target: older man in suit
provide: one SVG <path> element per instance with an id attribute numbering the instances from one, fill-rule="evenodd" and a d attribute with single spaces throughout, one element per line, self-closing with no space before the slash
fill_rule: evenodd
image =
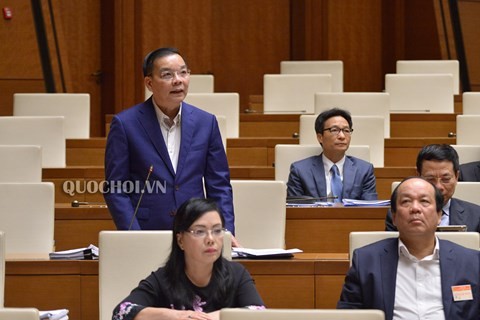
<path id="1" fill-rule="evenodd" d="M 184 202 L 193 197 L 203 198 L 205 189 L 207 197 L 215 200 L 225 218 L 226 228 L 233 233 L 235 231 L 233 205 L 229 169 L 218 125 L 215 116 L 184 102 L 188 89 L 190 71 L 185 61 L 175 48 L 161 48 L 153 51 L 145 57 L 143 68 L 145 85 L 154 94 L 149 99 L 114 116 L 111 124 L 106 146 L 105 167 L 106 179 L 109 184 L 109 190 L 104 195 L 107 204 L 117 228 L 121 230 L 171 230 L 176 209 Z"/>
<path id="2" fill-rule="evenodd" d="M 423 147 L 417 157 L 416 166 L 417 172 L 420 176 L 433 183 L 441 192 L 443 196 L 442 219 L 439 225 L 467 225 L 467 231 L 475 231 L 480 232 L 480 206 L 453 197 L 458 180 L 459 174 L 459 159 L 456 150 L 448 144 L 432 144 Z M 392 221 L 390 210 L 387 214 L 385 223 L 386 227 L 386 231 L 396 231 L 396 228 Z"/>
<path id="3" fill-rule="evenodd" d="M 350 112 L 337 108 L 333 108 L 322 112 L 317 118 L 315 124 L 315 130 L 317 134 L 317 138 L 322 147 L 323 151 L 320 155 L 311 157 L 295 162 L 291 165 L 287 186 L 287 193 L 289 197 L 310 197 L 322 199 L 333 199 L 338 203 L 344 198 L 363 200 L 376 200 L 378 196 L 376 190 L 376 182 L 373 165 L 365 161 L 345 154 L 349 147 L 353 126 Z"/>
<path id="4" fill-rule="evenodd" d="M 419 177 L 412 177 L 404 180 L 394 191 L 391 198 L 391 207 L 393 214 L 393 222 L 399 230 L 399 237 L 386 239 L 355 250 L 353 254 L 352 265 L 347 274 L 337 309 L 379 309 L 384 311 L 386 319 L 438 319 L 461 320 L 478 320 L 480 316 L 480 251 L 468 249 L 446 240 L 439 240 L 435 235 L 436 228 L 442 216 L 443 197 L 440 191 L 431 183 Z"/>

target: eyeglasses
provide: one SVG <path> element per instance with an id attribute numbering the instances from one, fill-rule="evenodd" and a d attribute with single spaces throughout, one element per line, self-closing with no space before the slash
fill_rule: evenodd
<path id="1" fill-rule="evenodd" d="M 226 230 L 225 228 L 219 228 L 207 229 L 201 228 L 197 228 L 195 229 L 185 231 L 188 232 L 194 236 L 192 237 L 199 238 L 204 238 L 208 235 L 206 234 L 211 234 L 213 238 L 214 237 L 221 237 L 225 234 Z"/>
<path id="2" fill-rule="evenodd" d="M 452 176 L 437 177 L 431 176 L 423 176 L 424 179 L 433 184 L 436 184 L 438 180 L 441 184 L 445 185 L 451 183 L 453 178 Z"/>
<path id="3" fill-rule="evenodd" d="M 322 130 L 324 131 L 328 131 L 332 134 L 335 135 L 339 135 L 340 132 L 343 132 L 344 135 L 351 135 L 353 132 L 353 128 L 344 128 L 342 129 L 338 127 L 332 127 L 328 128 Z"/>
<path id="4" fill-rule="evenodd" d="M 161 80 L 166 81 L 171 81 L 174 77 L 175 75 L 180 78 L 184 79 L 188 77 L 190 74 L 190 70 L 186 69 L 182 69 L 180 70 L 175 71 L 173 70 L 163 70 L 160 74 L 159 76 Z"/>

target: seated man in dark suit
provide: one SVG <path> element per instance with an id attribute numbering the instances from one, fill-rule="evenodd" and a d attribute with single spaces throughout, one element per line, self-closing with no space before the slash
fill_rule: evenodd
<path id="1" fill-rule="evenodd" d="M 480 232 L 480 206 L 453 197 L 458 180 L 459 172 L 459 159 L 456 150 L 448 144 L 431 144 L 423 147 L 417 156 L 416 167 L 419 175 L 435 185 L 441 192 L 443 196 L 443 213 L 440 225 L 467 225 L 467 231 L 475 231 Z M 389 211 L 386 217 L 386 231 L 397 231 L 392 222 L 391 212 Z"/>
<path id="2" fill-rule="evenodd" d="M 480 182 L 480 161 L 475 161 L 473 162 L 472 162 L 461 164 L 459 169 L 460 171 L 459 181 L 476 182 Z"/>
<path id="3" fill-rule="evenodd" d="M 406 179 L 396 188 L 391 197 L 391 207 L 393 214 L 393 222 L 399 230 L 399 237 L 382 240 L 355 250 L 353 254 L 352 265 L 346 276 L 345 281 L 337 308 L 344 309 L 379 309 L 384 311 L 386 319 L 427 319 L 478 320 L 480 313 L 480 251 L 469 249 L 449 241 L 438 239 L 435 235 L 436 228 L 441 218 L 443 202 L 442 194 L 434 185 L 420 177 L 411 177 Z"/>
<path id="4" fill-rule="evenodd" d="M 349 112 L 338 108 L 334 108 L 323 112 L 317 118 L 315 124 L 315 130 L 317 134 L 317 138 L 323 149 L 320 155 L 311 157 L 295 162 L 291 165 L 289 177 L 287 184 L 287 193 L 289 197 L 298 197 L 307 196 L 315 198 L 333 197 L 337 203 L 344 198 L 363 200 L 376 200 L 378 196 L 376 190 L 376 182 L 373 165 L 365 161 L 345 154 L 349 146 L 353 130 L 352 119 Z"/>

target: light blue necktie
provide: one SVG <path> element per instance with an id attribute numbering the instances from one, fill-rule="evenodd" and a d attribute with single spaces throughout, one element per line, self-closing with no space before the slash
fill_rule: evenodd
<path id="1" fill-rule="evenodd" d="M 331 185 L 332 195 L 337 198 L 334 199 L 334 202 L 342 202 L 342 193 L 343 185 L 338 168 L 335 164 L 330 168 L 331 174 Z"/>

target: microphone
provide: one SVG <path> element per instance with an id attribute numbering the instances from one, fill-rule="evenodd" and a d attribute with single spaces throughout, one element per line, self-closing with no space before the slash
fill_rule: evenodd
<path id="1" fill-rule="evenodd" d="M 153 165 L 151 165 L 148 172 L 143 189 L 142 189 L 140 197 L 138 201 L 133 215 L 129 226 L 128 231 L 130 231 L 137 213 L 140 204 L 144 194 L 145 188 L 150 176 L 153 171 Z"/>
<path id="2" fill-rule="evenodd" d="M 94 206 L 92 205 L 101 206 L 106 206 L 106 203 L 98 202 L 86 202 L 75 200 L 74 199 L 71 203 L 71 207 L 79 207 L 83 205 L 87 205 Z"/>

